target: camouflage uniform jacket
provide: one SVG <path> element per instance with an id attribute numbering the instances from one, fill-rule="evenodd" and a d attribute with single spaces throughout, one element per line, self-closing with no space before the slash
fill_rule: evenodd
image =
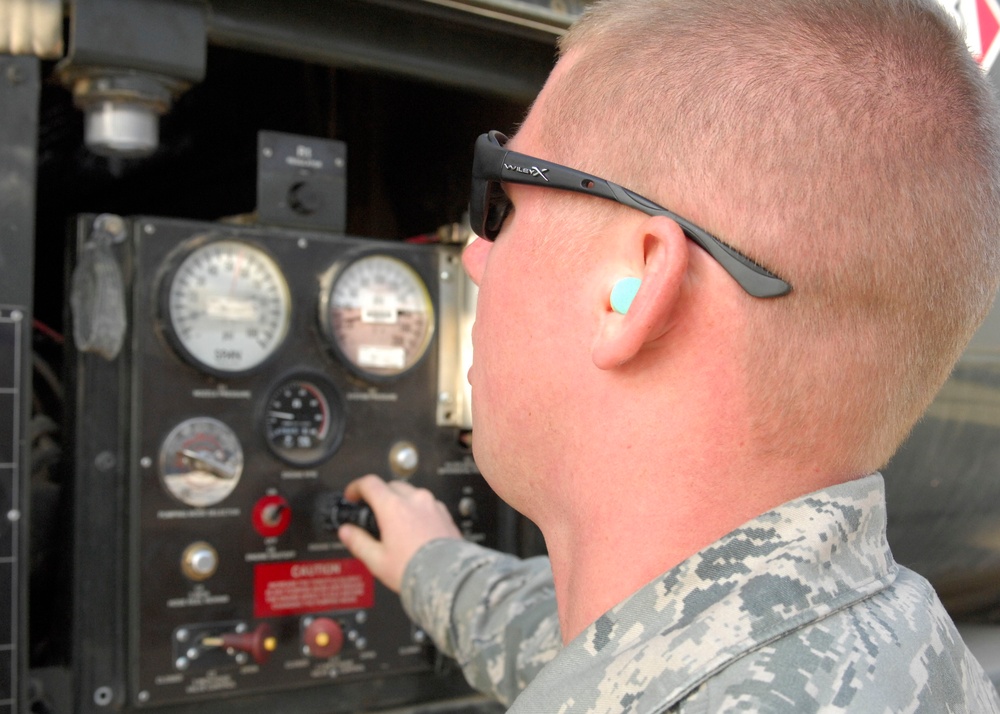
<path id="1" fill-rule="evenodd" d="M 885 538 L 884 483 L 876 474 L 796 499 L 745 524 L 631 595 L 561 649 L 551 570 L 545 558 L 521 560 L 461 541 L 441 540 L 424 545 L 407 566 L 402 591 L 404 607 L 445 652 L 457 658 L 472 685 L 512 705 L 509 711 L 549 714 L 576 712 L 820 712 L 1000 712 L 998 694 L 959 636 L 931 586 L 922 577 L 894 563 Z"/>

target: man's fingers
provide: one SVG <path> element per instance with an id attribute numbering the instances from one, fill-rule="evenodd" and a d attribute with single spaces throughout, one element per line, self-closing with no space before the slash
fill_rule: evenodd
<path id="1" fill-rule="evenodd" d="M 362 561 L 375 576 L 392 590 L 398 593 L 406 566 L 414 554 L 426 543 L 437 538 L 462 538 L 461 534 L 445 506 L 428 490 L 400 480 L 385 481 L 374 475 L 365 475 L 351 482 L 344 490 L 344 497 L 351 502 L 365 501 L 371 509 L 379 525 L 380 539 L 376 539 L 356 526 L 344 524 L 337 530 L 340 540 L 352 555 Z"/>
<path id="2" fill-rule="evenodd" d="M 393 480 L 386 482 L 387 487 L 401 495 L 405 494 L 409 494 L 417 490 L 414 486 L 405 480 L 393 479 Z"/>
<path id="3" fill-rule="evenodd" d="M 338 537 L 351 554 L 368 564 L 371 570 L 376 570 L 381 559 L 383 547 L 379 541 L 362 528 L 353 524 L 345 523 L 338 528 Z"/>
<path id="4" fill-rule="evenodd" d="M 381 500 L 381 496 L 385 494 L 388 490 L 388 486 L 384 480 L 377 476 L 372 474 L 368 474 L 357 479 L 348 484 L 344 491 L 344 495 L 347 500 L 354 502 L 363 500 L 371 505 L 375 502 Z"/>

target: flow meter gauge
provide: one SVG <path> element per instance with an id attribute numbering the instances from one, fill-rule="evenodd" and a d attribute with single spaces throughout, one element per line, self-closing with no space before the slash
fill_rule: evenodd
<path id="1" fill-rule="evenodd" d="M 277 263 L 261 249 L 238 240 L 220 240 L 205 244 L 188 254 L 171 277 L 165 296 L 164 316 L 171 341 L 185 359 L 203 370 L 228 376 L 247 372 L 262 364 L 278 350 L 288 331 L 291 314 L 291 303 L 288 285 Z"/>
<path id="2" fill-rule="evenodd" d="M 267 444 L 278 457 L 292 465 L 303 466 L 316 464 L 334 452 L 342 441 L 344 430 L 344 416 L 342 404 L 335 388 L 326 380 L 313 375 L 290 378 L 272 390 L 267 401 L 264 416 L 264 428 Z"/>
<path id="3" fill-rule="evenodd" d="M 321 323 L 325 333 L 337 352 L 354 370 L 367 377 L 382 378 L 399 375 L 413 367 L 427 352 L 434 329 L 434 308 L 426 285 L 418 273 L 403 261 L 387 255 L 375 254 L 359 258 L 335 272 L 327 292 L 321 298 Z"/>
<path id="4" fill-rule="evenodd" d="M 159 454 L 160 477 L 167 491 L 184 504 L 195 507 L 208 507 L 220 502 L 232 493 L 239 481 L 243 471 L 244 459 L 242 447 L 236 434 L 223 422 L 208 416 L 188 419 L 174 427 L 164 441 Z"/>

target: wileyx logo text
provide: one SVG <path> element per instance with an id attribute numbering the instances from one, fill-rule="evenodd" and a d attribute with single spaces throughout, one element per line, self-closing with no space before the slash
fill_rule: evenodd
<path id="1" fill-rule="evenodd" d="M 539 177 L 548 182 L 548 178 L 544 174 L 550 169 L 544 168 L 543 170 L 533 166 L 528 168 L 505 163 L 504 164 L 505 169 L 528 175 L 534 177 Z"/>

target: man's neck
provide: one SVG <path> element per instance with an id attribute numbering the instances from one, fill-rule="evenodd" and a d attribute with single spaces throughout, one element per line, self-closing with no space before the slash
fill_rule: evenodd
<path id="1" fill-rule="evenodd" d="M 540 523 L 545 536 L 553 571 L 560 622 L 564 643 L 571 641 L 599 617 L 651 581 L 746 522 L 796 497 L 827 486 L 842 479 L 795 479 L 770 480 L 772 487 L 764 488 L 758 474 L 730 472 L 723 474 L 730 484 L 739 484 L 739 488 L 719 486 L 718 479 L 703 473 L 691 476 L 704 480 L 706 487 L 689 489 L 687 497 L 679 495 L 682 491 L 656 493 L 648 484 L 658 482 L 644 479 L 647 489 L 639 498 L 627 498 L 630 488 L 616 484 L 615 493 L 607 493 L 603 504 L 587 504 L 577 512 L 567 507 L 562 513 L 579 512 L 589 515 L 575 522 L 559 519 L 553 528 Z M 677 473 L 661 474 L 659 485 L 676 483 Z M 709 486 L 710 481 L 716 481 L 716 489 Z"/>

